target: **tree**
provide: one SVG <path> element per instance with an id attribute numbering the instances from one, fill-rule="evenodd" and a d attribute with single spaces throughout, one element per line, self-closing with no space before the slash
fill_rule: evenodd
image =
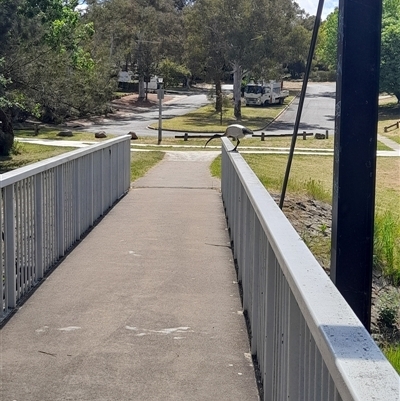
<path id="1" fill-rule="evenodd" d="M 6 111 L 10 109 L 12 105 L 7 99 L 6 96 L 5 89 L 8 82 L 10 82 L 5 79 L 4 75 L 0 74 L 0 123 L 1 121 L 0 129 L 0 156 L 8 155 L 12 147 L 14 139 L 14 135 L 10 117 Z M 0 59 L 0 66 L 4 63 L 4 59 Z"/>
<path id="2" fill-rule="evenodd" d="M 384 8 L 382 26 L 381 59 L 380 82 L 380 89 L 381 91 L 393 94 L 397 97 L 398 102 L 400 102 L 400 67 L 398 62 L 400 55 L 400 23 L 399 19 L 400 15 L 400 0 L 385 0 L 383 4 Z"/>
<path id="3" fill-rule="evenodd" d="M 224 34 L 225 27 L 221 22 L 221 0 L 198 0 L 187 11 L 185 15 L 185 28 L 187 35 L 185 44 L 186 64 L 191 71 L 193 75 L 210 80 L 215 83 L 216 112 L 222 112 L 222 79 L 225 73 L 227 64 L 227 47 Z"/>
<path id="4" fill-rule="evenodd" d="M 104 96 L 92 91 L 89 87 L 98 76 L 98 69 L 93 61 L 89 52 L 85 46 L 93 31 L 91 24 L 81 24 L 80 15 L 75 9 L 78 4 L 76 0 L 3 0 L 0 4 L 0 16 L 4 18 L 6 29 L 0 29 L 0 50 L 5 60 L 0 66 L 0 75 L 2 79 L 1 108 L 2 133 L 0 140 L 0 153 L 8 154 L 13 141 L 12 120 L 16 110 L 23 109 L 44 120 L 55 121 L 70 115 L 87 113 L 89 104 L 97 106 L 104 103 Z"/>
<path id="5" fill-rule="evenodd" d="M 395 95 L 400 103 L 400 66 L 398 62 L 400 55 L 400 0 L 383 0 L 382 30 L 381 49 L 380 82 L 380 90 Z M 334 12 L 329 15 L 321 27 L 320 36 L 316 53 L 318 60 L 324 64 L 327 69 L 336 69 L 337 59 L 337 38 L 339 10 L 336 8 Z"/>
<path id="6" fill-rule="evenodd" d="M 228 59 L 233 67 L 234 79 L 234 111 L 236 119 L 241 120 L 241 104 L 240 93 L 243 74 L 248 70 L 256 79 L 267 80 L 280 77 L 282 73 L 282 64 L 286 62 L 289 56 L 288 45 L 288 37 L 303 21 L 304 12 L 297 5 L 290 0 L 282 0 L 278 2 L 267 0 L 248 1 L 242 0 L 229 1 L 225 0 L 225 6 L 224 13 L 228 18 L 225 40 L 228 44 Z M 303 33 L 306 28 L 301 28 Z M 305 41 L 304 36 L 300 40 Z M 301 49 L 301 53 L 305 52 Z"/>
<path id="7" fill-rule="evenodd" d="M 183 29 L 182 25 L 183 9 L 187 7 L 190 2 L 186 1 L 165 0 L 161 1 L 137 0 L 110 0 L 106 2 L 91 0 L 86 19 L 93 22 L 96 31 L 94 41 L 96 51 L 104 55 L 109 54 L 109 62 L 118 70 L 130 70 L 134 72 L 139 81 L 139 98 L 145 98 L 145 78 L 153 76 L 159 73 L 159 67 L 162 60 L 167 59 L 182 66 L 183 54 Z"/>
<path id="8" fill-rule="evenodd" d="M 322 63 L 327 69 L 336 70 L 337 60 L 337 40 L 338 24 L 339 10 L 337 7 L 332 13 L 328 15 L 326 20 L 322 23 L 320 28 L 319 33 L 318 43 L 316 49 L 316 57 L 320 63 Z"/>
<path id="9" fill-rule="evenodd" d="M 158 68 L 160 73 L 164 80 L 164 87 L 166 88 L 174 86 L 177 86 L 185 80 L 190 75 L 190 71 L 185 67 L 167 58 L 161 61 Z"/>
<path id="10" fill-rule="evenodd" d="M 311 40 L 311 32 L 304 27 L 305 26 L 298 24 L 300 25 L 296 25 L 286 38 L 285 48 L 287 52 L 287 62 L 286 66 L 290 74 L 292 79 L 299 79 L 305 71 L 306 62 L 310 44 Z"/>

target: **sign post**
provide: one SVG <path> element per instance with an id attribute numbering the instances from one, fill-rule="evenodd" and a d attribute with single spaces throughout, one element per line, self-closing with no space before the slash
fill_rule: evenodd
<path id="1" fill-rule="evenodd" d="M 158 145 L 161 144 L 162 138 L 162 99 L 164 99 L 163 81 L 163 77 L 158 77 L 157 80 L 158 85 L 157 94 L 159 102 L 159 114 L 158 133 Z"/>

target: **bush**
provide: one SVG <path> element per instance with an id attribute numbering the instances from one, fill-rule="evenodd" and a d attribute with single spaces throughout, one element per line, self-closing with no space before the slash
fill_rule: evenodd
<path id="1" fill-rule="evenodd" d="M 399 295 L 397 291 L 393 289 L 392 291 L 386 292 L 380 297 L 378 305 L 378 322 L 381 328 L 388 328 L 390 329 L 396 326 L 399 308 Z"/>
<path id="2" fill-rule="evenodd" d="M 335 82 L 336 80 L 336 71 L 314 71 L 310 73 L 310 79 L 317 82 Z"/>

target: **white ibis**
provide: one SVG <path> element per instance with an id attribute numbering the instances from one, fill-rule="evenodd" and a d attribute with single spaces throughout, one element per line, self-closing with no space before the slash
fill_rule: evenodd
<path id="1" fill-rule="evenodd" d="M 236 145 L 232 151 L 232 152 L 236 151 L 238 146 L 240 142 L 239 138 L 243 138 L 247 135 L 252 135 L 253 131 L 239 124 L 233 124 L 229 126 L 226 129 L 224 134 L 216 134 L 209 138 L 204 147 L 206 147 L 209 142 L 213 139 L 217 138 L 228 137 L 236 140 L 237 141 Z"/>

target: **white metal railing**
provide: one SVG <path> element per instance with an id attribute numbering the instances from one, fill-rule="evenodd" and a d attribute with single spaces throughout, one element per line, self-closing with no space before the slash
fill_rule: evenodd
<path id="1" fill-rule="evenodd" d="M 1 229 L 0 252 L 0 270 L 2 281 L 0 288 L 0 322 L 17 306 L 18 301 L 27 294 L 42 279 L 44 275 L 93 224 L 106 211 L 130 189 L 130 136 L 122 136 L 107 141 L 67 153 L 0 175 L 0 225 Z"/>
<path id="2" fill-rule="evenodd" d="M 370 336 L 284 215 L 239 153 L 226 151 L 233 149 L 230 141 L 223 137 L 222 156 L 222 194 L 238 269 L 238 278 L 242 285 L 243 295 L 243 307 L 249 321 L 251 336 L 251 352 L 257 359 L 263 384 L 264 400 L 273 401 L 293 400 L 298 401 L 373 401 L 400 401 L 400 378 Z"/>

